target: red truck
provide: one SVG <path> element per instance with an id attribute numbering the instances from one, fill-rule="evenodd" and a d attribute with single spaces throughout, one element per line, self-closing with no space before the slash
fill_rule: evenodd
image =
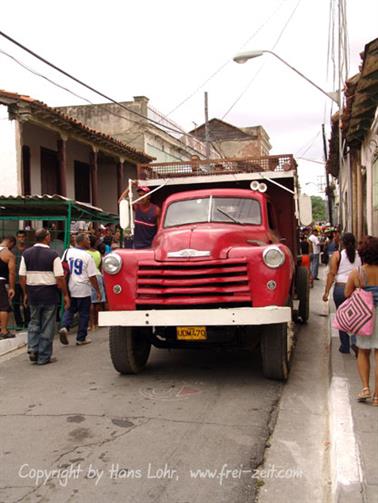
<path id="1" fill-rule="evenodd" d="M 110 327 L 110 354 L 115 369 L 122 374 L 139 373 L 146 365 L 152 344 L 158 348 L 198 348 L 218 346 L 236 346 L 252 347 L 260 343 L 263 373 L 268 378 L 286 380 L 288 375 L 293 336 L 288 327 L 295 317 L 305 323 L 309 315 L 309 271 L 298 262 L 299 201 L 296 163 L 292 155 L 242 159 L 225 159 L 142 165 L 138 167 L 138 180 L 130 183 L 129 199 L 120 203 L 120 219 L 123 226 L 133 229 L 132 209 L 134 201 L 132 187 L 135 183 L 150 187 L 151 200 L 161 207 L 161 217 L 157 233 L 150 249 L 119 249 L 105 257 L 103 267 L 109 310 L 100 313 L 99 324 Z"/>

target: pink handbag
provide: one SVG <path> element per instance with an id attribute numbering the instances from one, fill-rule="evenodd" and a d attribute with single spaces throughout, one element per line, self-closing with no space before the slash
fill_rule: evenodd
<path id="1" fill-rule="evenodd" d="M 370 336 L 373 334 L 375 326 L 375 308 L 374 304 L 373 293 L 359 288 L 355 289 L 352 294 L 352 295 L 343 302 L 336 311 L 336 315 L 333 321 L 333 327 L 340 330 L 353 334 L 361 336 Z"/>

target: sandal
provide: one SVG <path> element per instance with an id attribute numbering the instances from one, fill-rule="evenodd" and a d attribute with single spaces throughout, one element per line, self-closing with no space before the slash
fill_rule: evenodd
<path id="1" fill-rule="evenodd" d="M 376 395 L 374 395 L 372 400 L 372 404 L 373 406 L 377 406 L 378 408 L 378 396 Z"/>
<path id="2" fill-rule="evenodd" d="M 5 339 L 15 338 L 16 336 L 15 334 L 10 332 L 10 331 L 5 332 L 7 333 L 1 333 L 0 331 L 0 339 L 4 340 Z"/>
<path id="3" fill-rule="evenodd" d="M 369 388 L 368 387 L 364 387 L 359 393 L 357 397 L 357 399 L 359 402 L 363 402 L 371 398 L 371 393 Z M 378 398 L 377 396 L 377 400 L 378 402 Z"/>

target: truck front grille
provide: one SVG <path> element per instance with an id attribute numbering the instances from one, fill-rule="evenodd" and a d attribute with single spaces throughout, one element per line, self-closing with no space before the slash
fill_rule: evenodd
<path id="1" fill-rule="evenodd" d="M 136 302 L 137 306 L 184 306 L 224 304 L 243 305 L 251 305 L 251 298 L 248 280 L 246 259 L 232 259 L 225 260 L 170 262 L 140 261 L 137 278 L 137 291 Z"/>

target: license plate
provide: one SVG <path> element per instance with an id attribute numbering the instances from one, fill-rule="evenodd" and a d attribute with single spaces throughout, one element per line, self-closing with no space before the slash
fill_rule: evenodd
<path id="1" fill-rule="evenodd" d="M 176 328 L 177 332 L 177 339 L 180 340 L 207 340 L 207 334 L 206 327 L 178 327 Z"/>

